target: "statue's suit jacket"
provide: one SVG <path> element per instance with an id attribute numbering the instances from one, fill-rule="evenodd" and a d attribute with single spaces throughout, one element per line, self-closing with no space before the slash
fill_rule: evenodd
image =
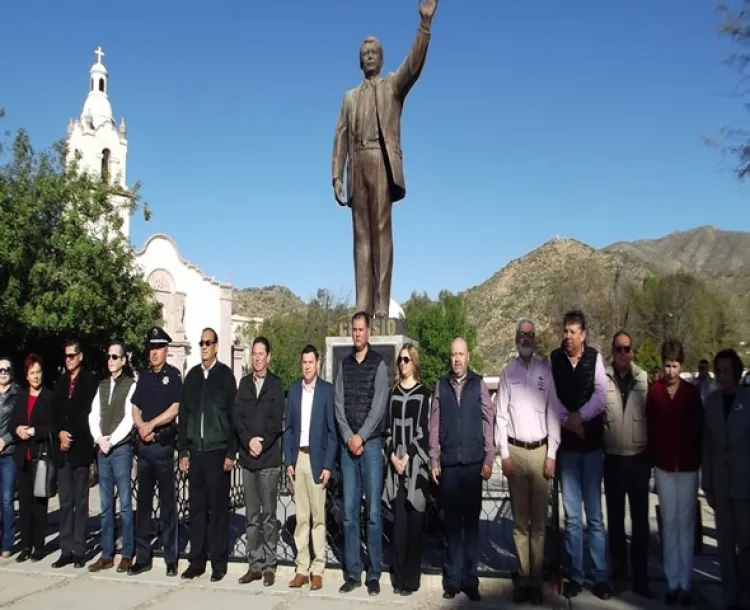
<path id="1" fill-rule="evenodd" d="M 423 68 L 431 35 L 429 30 L 421 25 L 407 57 L 398 70 L 375 82 L 378 124 L 385 144 L 386 162 L 389 166 L 392 179 L 390 187 L 392 203 L 404 198 L 406 192 L 400 140 L 400 127 L 403 104 L 408 93 L 417 80 Z M 355 113 L 360 85 L 347 91 L 343 100 L 336 127 L 333 150 L 333 181 L 343 180 L 345 165 L 347 173 L 347 197 L 352 198 L 352 174 L 353 154 L 357 134 L 354 133 Z"/>
<path id="2" fill-rule="evenodd" d="M 724 416 L 722 392 L 718 389 L 707 396 L 704 404 L 705 414 L 702 469 L 702 485 L 704 490 L 711 491 L 718 498 L 728 497 L 733 499 L 750 500 L 750 390 L 740 387 L 727 421 Z"/>

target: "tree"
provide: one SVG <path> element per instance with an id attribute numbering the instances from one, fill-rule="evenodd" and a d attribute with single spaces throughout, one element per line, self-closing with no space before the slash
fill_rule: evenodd
<path id="1" fill-rule="evenodd" d="M 141 358 L 148 328 L 162 320 L 160 308 L 136 264 L 133 252 L 119 229 L 122 222 L 113 199 L 114 195 L 122 195 L 115 186 L 80 171 L 77 164 L 65 165 L 66 146 L 60 144 L 40 154 L 34 151 L 27 133 L 20 129 L 8 151 L 13 156 L 0 169 L 0 211 L 4 220 L 0 225 L 0 334 L 6 351 L 20 357 L 31 351 L 39 352 L 46 360 L 48 373 L 62 362 L 63 342 L 70 337 L 79 337 L 88 356 L 87 363 L 97 369 L 102 367 L 107 343 L 114 338 L 123 341 L 137 361 Z M 130 212 L 140 206 L 137 186 L 129 195 Z"/>
<path id="2" fill-rule="evenodd" d="M 745 97 L 749 91 L 747 86 L 750 81 L 750 28 L 750 0 L 739 0 L 733 5 L 724 2 L 717 7 L 722 17 L 719 29 L 719 36 L 730 39 L 740 50 L 727 56 L 727 63 L 739 72 L 740 78 L 736 93 L 737 97 Z M 735 159 L 735 173 L 740 180 L 747 178 L 750 173 L 750 131 L 740 128 L 726 127 L 721 129 L 720 138 L 721 144 L 711 139 L 707 143 L 720 146 L 724 153 Z"/>
<path id="3" fill-rule="evenodd" d="M 413 293 L 404 310 L 409 335 L 418 342 L 422 379 L 427 387 L 434 388 L 440 377 L 449 369 L 450 344 L 457 337 L 463 337 L 467 342 L 471 354 L 470 367 L 478 371 L 482 371 L 482 362 L 479 354 L 473 351 L 476 345 L 476 328 L 469 323 L 462 296 L 453 294 L 448 291 L 441 291 L 437 301 L 433 301 L 425 294 Z"/>

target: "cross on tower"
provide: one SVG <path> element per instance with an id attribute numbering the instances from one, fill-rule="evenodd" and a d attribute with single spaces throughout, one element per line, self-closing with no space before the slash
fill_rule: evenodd
<path id="1" fill-rule="evenodd" d="M 95 51 L 96 56 L 97 54 L 97 59 L 98 63 L 102 64 L 102 58 L 104 55 L 103 49 L 99 45 Z"/>

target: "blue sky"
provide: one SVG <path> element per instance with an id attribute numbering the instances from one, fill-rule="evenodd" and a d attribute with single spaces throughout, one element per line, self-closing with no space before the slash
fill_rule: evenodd
<path id="1" fill-rule="evenodd" d="M 725 159 L 702 143 L 702 136 L 715 134 L 722 125 L 745 126 L 748 117 L 735 91 L 738 76 L 722 62 L 730 48 L 715 35 L 718 20 L 712 0 L 546 1 L 440 0 L 425 72 L 407 100 L 402 133 L 408 198 L 394 208 L 395 265 L 392 295 L 402 302 L 413 291 L 461 290 L 482 282 L 499 268 L 556 235 L 575 238 L 597 247 L 616 241 L 655 237 L 706 223 L 727 229 L 750 230 L 747 188 L 735 180 Z M 81 114 L 94 47 L 102 45 L 110 75 L 110 96 L 117 120 L 124 115 L 129 128 L 128 182 L 140 180 L 154 216 L 149 224 L 136 217 L 131 237 L 138 248 L 152 232 L 167 232 L 178 242 L 182 255 L 209 274 L 240 287 L 283 283 L 306 299 L 322 286 L 353 299 L 350 213 L 334 204 L 330 182 L 333 131 L 343 92 L 360 81 L 357 49 L 364 36 L 376 34 L 385 46 L 385 70 L 395 70 L 411 45 L 418 23 L 417 0 L 262 2 L 258 0 L 79 2 L 75 6 L 48 1 L 4 3 L 0 47 L 0 103 L 6 110 L 5 128 L 27 127 L 37 148 L 65 136 L 68 118 Z"/>

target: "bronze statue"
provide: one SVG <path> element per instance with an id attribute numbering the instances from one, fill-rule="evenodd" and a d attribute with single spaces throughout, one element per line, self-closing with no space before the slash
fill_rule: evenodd
<path id="1" fill-rule="evenodd" d="M 421 21 L 414 43 L 407 57 L 398 70 L 382 78 L 383 51 L 379 41 L 372 37 L 366 38 L 360 48 L 360 65 L 365 77 L 363 83 L 345 93 L 338 120 L 334 139 L 332 172 L 334 194 L 339 205 L 351 207 L 353 221 L 354 259 L 357 309 L 381 317 L 388 317 L 393 263 L 393 246 L 391 216 L 392 204 L 404 198 L 406 192 L 400 143 L 400 124 L 404 100 L 422 72 L 430 39 L 430 27 L 439 0 L 421 0 L 418 5 Z M 344 167 L 347 173 L 347 200 L 343 191 Z"/>

